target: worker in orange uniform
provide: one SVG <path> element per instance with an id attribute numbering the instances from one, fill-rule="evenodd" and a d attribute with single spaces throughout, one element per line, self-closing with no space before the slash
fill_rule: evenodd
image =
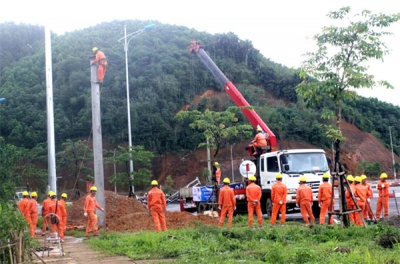
<path id="1" fill-rule="evenodd" d="M 362 182 L 362 181 L 360 176 L 356 176 L 355 179 L 355 191 L 354 195 L 357 202 L 358 207 L 362 210 L 360 211 L 363 212 L 365 208 L 367 200 L 367 196 L 368 188 L 360 183 Z M 357 213 L 356 216 L 356 225 L 359 226 L 364 226 L 364 222 L 362 217 L 361 219 L 360 213 Z"/>
<path id="2" fill-rule="evenodd" d="M 283 226 L 286 220 L 286 198 L 288 191 L 286 185 L 282 183 L 282 175 L 278 172 L 275 177 L 276 177 L 276 183 L 273 184 L 271 191 L 271 197 L 273 205 L 272 209 L 272 213 L 270 221 L 271 225 L 275 225 L 278 214 L 279 213 L 281 214 L 280 223 Z"/>
<path id="3" fill-rule="evenodd" d="M 29 193 L 26 191 L 22 192 L 22 194 L 23 198 L 18 202 L 18 208 L 20 212 L 24 217 L 29 225 L 32 223 L 30 215 L 30 210 Z"/>
<path id="4" fill-rule="evenodd" d="M 262 148 L 267 146 L 267 141 L 265 136 L 262 132 L 262 128 L 258 125 L 256 131 L 257 133 L 255 137 L 251 142 L 252 142 L 254 151 L 253 155 L 262 154 Z"/>
<path id="5" fill-rule="evenodd" d="M 218 186 L 220 184 L 221 174 L 220 164 L 218 162 L 214 162 L 213 169 L 213 181 L 217 183 Z"/>
<path id="6" fill-rule="evenodd" d="M 30 204 L 30 216 L 31 220 L 30 229 L 30 234 L 32 238 L 36 238 L 36 229 L 38 221 L 38 217 L 37 202 L 37 194 L 36 192 L 32 192 L 31 194 L 31 198 L 29 202 Z"/>
<path id="7" fill-rule="evenodd" d="M 98 236 L 98 228 L 97 221 L 96 208 L 104 212 L 104 210 L 97 202 L 95 197 L 97 192 L 97 187 L 95 186 L 91 186 L 90 189 L 90 193 L 86 196 L 85 200 L 84 209 L 84 216 L 88 218 L 87 220 L 86 233 L 86 237 L 88 237 L 91 231 L 92 232 L 93 232 L 95 236 Z"/>
<path id="8" fill-rule="evenodd" d="M 255 212 L 257 216 L 258 226 L 260 229 L 262 226 L 262 218 L 261 205 L 260 201 L 261 201 L 262 192 L 261 187 L 256 184 L 256 178 L 254 175 L 250 175 L 248 179 L 249 180 L 249 184 L 246 188 L 247 205 L 248 209 L 248 224 L 251 228 L 253 224 L 254 211 Z"/>
<path id="9" fill-rule="evenodd" d="M 156 186 L 158 186 L 158 182 L 154 179 L 151 183 L 152 188 L 148 193 L 148 207 L 149 213 L 152 217 L 154 222 L 156 231 L 158 232 L 167 230 L 166 223 L 165 215 L 166 209 L 166 202 L 165 195 L 163 191 Z"/>
<path id="10" fill-rule="evenodd" d="M 367 188 L 367 197 L 365 207 L 363 213 L 364 220 L 367 221 L 369 218 L 369 221 L 375 222 L 374 220 L 374 216 L 372 211 L 370 203 L 373 196 L 373 193 L 371 185 L 367 182 L 367 176 L 363 174 L 363 175 L 360 176 L 362 181 L 361 184 L 365 187 Z"/>
<path id="11" fill-rule="evenodd" d="M 355 210 L 356 208 L 356 206 L 352 198 L 352 196 L 348 190 L 346 190 L 346 195 L 345 193 L 347 208 L 349 210 Z M 346 177 L 348 184 L 349 182 L 350 189 L 354 197 L 355 189 L 354 178 L 352 175 L 348 175 L 347 178 Z M 351 223 L 354 224 L 355 224 L 356 214 L 358 213 L 354 212 L 351 212 L 353 213 L 349 213 L 349 218 Z"/>
<path id="12" fill-rule="evenodd" d="M 236 201 L 233 189 L 229 187 L 230 182 L 229 178 L 225 178 L 223 181 L 224 187 L 223 187 L 219 190 L 218 207 L 218 208 L 221 212 L 220 216 L 219 225 L 220 229 L 222 227 L 227 213 L 228 213 L 228 228 L 231 228 L 234 210 L 236 210 Z"/>
<path id="13" fill-rule="evenodd" d="M 98 83 L 103 83 L 104 77 L 106 72 L 106 68 L 108 64 L 106 58 L 105 54 L 96 47 L 95 46 L 92 50 L 95 55 L 95 59 L 92 61 L 92 65 L 97 64 L 97 75 Z"/>
<path id="14" fill-rule="evenodd" d="M 60 229 L 62 229 L 62 233 L 64 235 L 60 238 L 64 239 L 64 236 L 66 231 L 67 215 L 67 211 L 65 210 L 65 214 L 63 214 L 62 218 L 60 220 Z M 66 205 L 67 195 L 66 193 L 62 193 L 60 197 L 59 203 L 62 204 L 65 209 L 68 207 Z"/>
<path id="15" fill-rule="evenodd" d="M 46 231 L 46 229 L 49 223 L 49 218 L 46 218 L 45 216 L 50 213 L 50 203 L 51 199 L 50 197 L 54 192 L 49 190 L 47 198 L 43 201 L 42 206 L 42 213 L 41 213 L 43 218 L 42 231 L 42 236 L 44 236 Z"/>
<path id="16" fill-rule="evenodd" d="M 325 220 L 327 212 L 332 207 L 333 210 L 333 203 L 331 206 L 332 196 L 332 186 L 329 182 L 330 177 L 328 173 L 324 173 L 323 178 L 323 183 L 320 185 L 318 193 L 318 203 L 321 209 L 320 210 L 320 223 L 321 225 L 325 224 Z M 329 224 L 333 226 L 333 217 L 332 214 L 329 218 Z"/>
<path id="17" fill-rule="evenodd" d="M 389 184 L 386 180 L 387 178 L 387 174 L 383 172 L 380 176 L 380 183 L 379 181 L 377 185 L 378 191 L 378 197 L 376 214 L 375 214 L 377 219 L 381 217 L 381 213 L 383 209 L 384 211 L 384 217 L 388 217 L 389 215 Z"/>
<path id="18" fill-rule="evenodd" d="M 57 238 L 57 234 L 63 243 L 63 241 L 64 235 L 63 230 L 61 227 L 61 220 L 66 214 L 66 209 L 64 205 L 57 200 L 57 194 L 53 192 L 50 197 L 49 210 L 51 215 L 55 220 L 57 222 L 52 222 L 51 217 L 50 220 L 50 230 L 51 236 Z"/>
<path id="19" fill-rule="evenodd" d="M 300 209 L 301 213 L 306 226 L 310 225 L 309 224 L 309 218 L 312 226 L 315 222 L 315 218 L 313 215 L 311 205 L 312 207 L 313 199 L 312 188 L 305 184 L 306 182 L 306 176 L 301 176 L 300 179 L 299 183 L 300 185 L 296 193 L 296 206 L 301 208 Z"/>

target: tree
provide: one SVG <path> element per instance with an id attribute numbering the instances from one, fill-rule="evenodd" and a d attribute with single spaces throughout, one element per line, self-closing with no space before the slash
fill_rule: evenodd
<path id="1" fill-rule="evenodd" d="M 216 112 L 208 110 L 204 111 L 203 113 L 197 110 L 189 111 L 181 111 L 177 113 L 176 118 L 180 120 L 190 119 L 192 122 L 189 126 L 193 129 L 197 129 L 203 132 L 205 139 L 208 139 L 209 148 L 215 150 L 213 157 L 215 158 L 218 154 L 220 148 L 223 147 L 225 142 L 236 137 L 239 138 L 246 137 L 250 137 L 252 133 L 252 127 L 249 125 L 241 124 L 237 123 L 238 119 L 236 116 L 235 112 L 239 107 L 229 107 L 226 111 Z M 204 142 L 199 144 L 199 147 L 206 147 L 208 143 Z"/>
<path id="2" fill-rule="evenodd" d="M 17 163 L 22 160 L 23 155 L 21 151 L 16 147 L 12 145 L 5 143 L 4 139 L 0 136 L 0 180 L 2 184 L 0 186 L 0 200 L 7 201 L 12 198 L 12 196 L 15 191 L 15 184 L 18 180 L 18 177 L 16 173 Z"/>

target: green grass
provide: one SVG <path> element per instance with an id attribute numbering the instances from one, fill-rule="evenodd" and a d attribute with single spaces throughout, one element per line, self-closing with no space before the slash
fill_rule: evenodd
<path id="1" fill-rule="evenodd" d="M 380 225 L 369 226 L 368 228 L 352 227 L 344 229 L 339 227 L 315 226 L 311 228 L 304 227 L 297 223 L 290 223 L 283 227 L 265 227 L 261 229 L 251 229 L 247 227 L 247 218 L 238 217 L 235 221 L 232 229 L 212 227 L 199 224 L 190 229 L 170 230 L 159 233 L 149 231 L 137 233 L 116 233 L 108 234 L 104 233 L 98 238 L 86 240 L 92 247 L 108 254 L 126 255 L 134 260 L 156 260 L 160 263 L 170 262 L 181 263 L 299 263 L 399 263 L 400 246 L 396 242 L 392 249 L 384 248 L 378 245 L 377 241 L 383 234 L 394 233 L 400 234 L 400 231 L 393 228 Z"/>

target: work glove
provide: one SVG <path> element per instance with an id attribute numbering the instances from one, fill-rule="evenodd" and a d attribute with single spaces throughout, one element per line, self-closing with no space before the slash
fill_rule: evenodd
<path id="1" fill-rule="evenodd" d="M 221 210 L 222 209 L 220 205 L 218 208 L 218 210 Z"/>
<path id="2" fill-rule="evenodd" d="M 322 205 L 322 203 L 317 204 L 319 205 L 320 208 Z"/>
<path id="3" fill-rule="evenodd" d="M 367 198 L 367 202 L 370 203 L 371 199 L 369 198 Z"/>
<path id="4" fill-rule="evenodd" d="M 236 210 L 236 206 L 235 205 L 234 210 Z"/>
<path id="5" fill-rule="evenodd" d="M 87 217 L 87 213 L 85 211 L 84 216 L 85 217 Z"/>
<path id="6" fill-rule="evenodd" d="M 103 212 L 104 212 L 104 209 L 103 208 L 99 209 Z"/>
<path id="7" fill-rule="evenodd" d="M 281 205 L 284 203 L 281 201 L 278 203 Z"/>
<path id="8" fill-rule="evenodd" d="M 300 204 L 296 203 L 296 207 L 299 207 L 299 205 Z"/>
<path id="9" fill-rule="evenodd" d="M 255 206 L 258 202 L 258 200 L 254 200 L 253 203 Z"/>
<path id="10" fill-rule="evenodd" d="M 380 186 L 383 188 L 385 188 L 385 185 L 383 184 Z"/>

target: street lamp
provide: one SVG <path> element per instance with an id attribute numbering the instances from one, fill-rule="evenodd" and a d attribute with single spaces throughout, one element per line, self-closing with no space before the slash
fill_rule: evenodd
<path id="1" fill-rule="evenodd" d="M 130 172 L 131 178 L 133 181 L 133 174 L 132 176 L 133 168 L 133 160 L 131 150 L 132 152 L 132 141 L 131 128 L 130 107 L 129 82 L 128 73 L 128 46 L 130 41 L 135 37 L 151 29 L 155 26 L 154 24 L 150 24 L 141 29 L 127 35 L 126 30 L 126 25 L 124 25 L 124 37 L 119 39 L 118 42 L 125 41 L 123 42 L 125 54 L 126 77 L 126 84 L 127 104 L 128 126 L 129 147 L 130 159 Z M 132 184 L 129 196 L 129 198 L 133 192 L 134 194 L 134 187 Z"/>

